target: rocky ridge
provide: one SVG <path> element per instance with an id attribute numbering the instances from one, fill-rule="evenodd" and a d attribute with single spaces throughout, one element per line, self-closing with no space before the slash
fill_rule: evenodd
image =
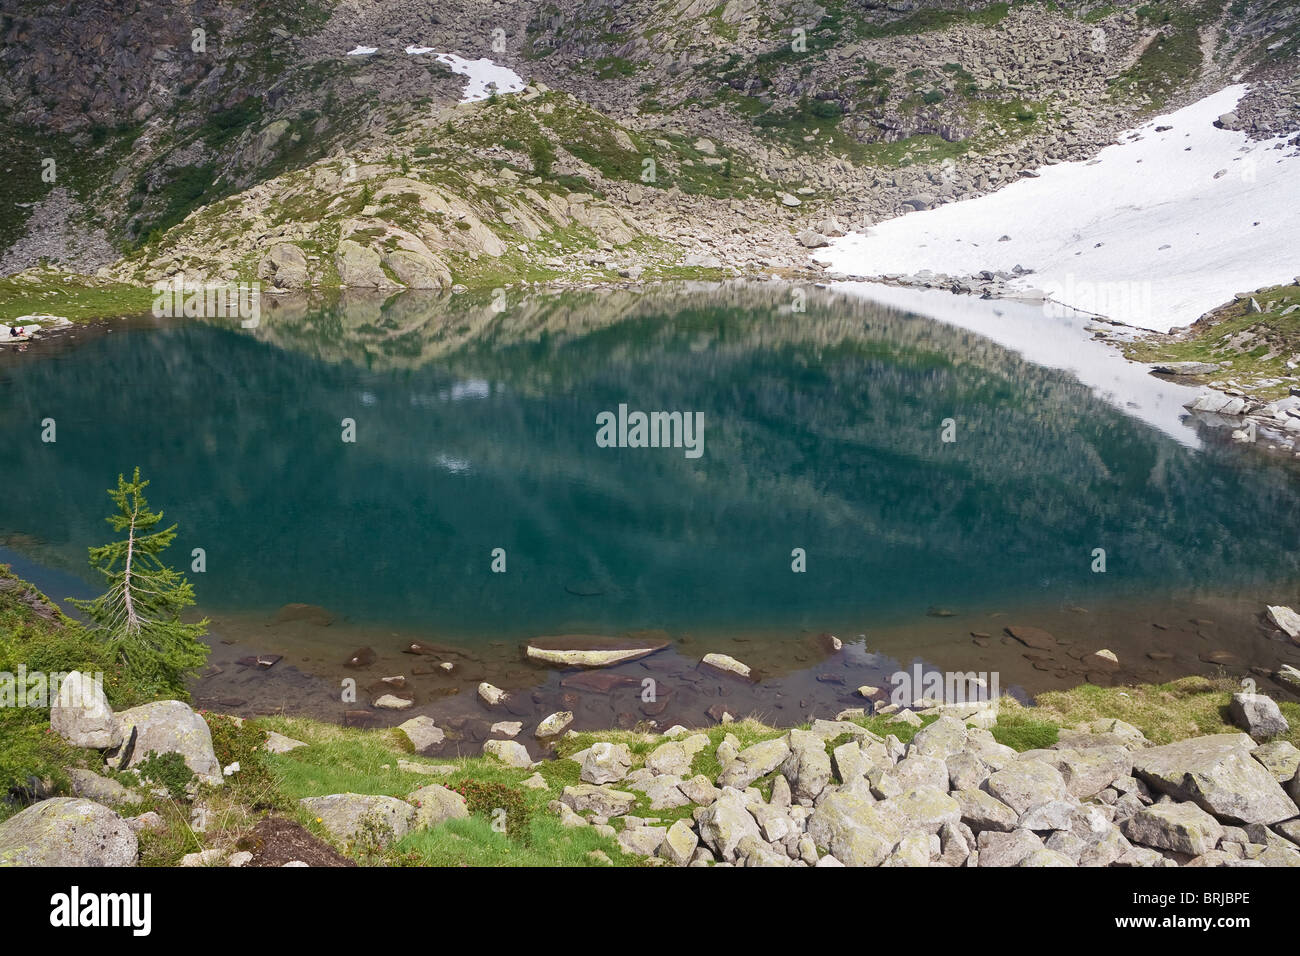
<path id="1" fill-rule="evenodd" d="M 15 123 L 2 163 L 17 174 L 50 135 L 68 147 L 69 195 L 44 213 L 42 185 L 18 180 L 9 186 L 27 233 L 2 236 L 5 272 L 50 259 L 145 283 L 184 273 L 199 279 L 258 279 L 274 287 L 434 288 L 578 279 L 810 271 L 806 249 L 851 228 L 995 189 L 1039 165 L 1089 156 L 1144 112 L 1244 76 L 1255 85 L 1232 122 L 1260 137 L 1299 126 L 1290 34 L 1295 12 L 1258 2 L 1222 9 L 1173 3 L 1139 10 L 1002 4 L 747 2 L 603 5 L 583 2 L 439 5 L 317 0 L 280 13 L 228 0 L 181 11 L 145 2 L 127 18 L 105 6 L 83 5 L 70 17 L 34 1 L 0 23 L 12 69 L 0 83 L 0 107 Z M 403 53 L 412 44 L 494 58 L 537 82 L 498 103 L 456 105 L 462 82 L 434 59 Z M 48 238 L 51 217 L 104 236 L 129 255 L 115 266 L 103 241 L 70 253 Z M 86 45 L 59 44 L 69 31 L 92 38 Z M 375 47 L 373 56 L 346 56 L 359 43 Z M 1170 76 L 1155 68 L 1172 58 L 1180 67 Z M 205 30 L 206 47 L 194 50 L 193 30 Z"/>

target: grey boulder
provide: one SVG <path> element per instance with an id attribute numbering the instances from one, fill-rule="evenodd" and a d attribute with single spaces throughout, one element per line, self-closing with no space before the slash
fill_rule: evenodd
<path id="1" fill-rule="evenodd" d="M 124 819 L 108 808 L 85 798 L 54 798 L 33 805 L 0 824 L 0 866 L 83 867 L 119 867 L 136 865 L 138 850 L 137 836 Z"/>

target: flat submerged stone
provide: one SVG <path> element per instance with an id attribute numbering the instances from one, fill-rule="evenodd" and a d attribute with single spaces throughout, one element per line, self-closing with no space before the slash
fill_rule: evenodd
<path id="1" fill-rule="evenodd" d="M 636 640 L 593 635 L 565 635 L 532 639 L 524 646 L 527 659 L 558 666 L 593 668 L 606 667 L 643 658 L 667 647 L 668 641 Z"/>

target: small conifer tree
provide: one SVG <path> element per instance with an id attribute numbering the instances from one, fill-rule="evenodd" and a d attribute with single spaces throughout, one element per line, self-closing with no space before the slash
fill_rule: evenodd
<path id="1" fill-rule="evenodd" d="M 200 639 L 207 629 L 207 619 L 189 625 L 180 620 L 181 613 L 194 604 L 193 589 L 184 576 L 165 564 L 160 555 L 176 537 L 176 525 L 157 531 L 163 512 L 151 512 L 143 492 L 149 481 L 141 480 L 138 466 L 129 482 L 120 474 L 117 487 L 108 492 L 119 511 L 107 519 L 116 533 L 125 535 L 122 539 L 89 549 L 90 562 L 108 581 L 108 591 L 93 600 L 72 602 L 89 617 L 92 632 L 105 641 L 127 677 L 149 693 L 186 699 L 185 679 L 205 662 L 209 649 Z"/>

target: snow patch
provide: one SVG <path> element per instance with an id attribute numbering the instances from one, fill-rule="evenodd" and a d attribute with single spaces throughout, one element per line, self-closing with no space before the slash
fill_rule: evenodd
<path id="1" fill-rule="evenodd" d="M 1239 292 L 1289 281 L 1300 271 L 1294 238 L 1300 233 L 1300 150 L 1285 146 L 1285 137 L 1252 143 L 1244 133 L 1215 128 L 1214 120 L 1235 107 L 1247 88 L 1237 84 L 1128 132 L 1092 160 L 1041 167 L 1037 177 L 1022 179 L 988 195 L 889 220 L 861 234 L 838 239 L 814 256 L 834 270 L 856 275 L 910 274 L 926 269 L 953 275 L 970 275 L 986 270 L 1010 272 L 1016 264 L 1035 271 L 1009 284 L 1020 290 L 1041 289 L 1057 302 L 1143 328 L 1165 331 L 1192 322 Z"/>
<path id="2" fill-rule="evenodd" d="M 437 55 L 437 59 L 446 64 L 456 73 L 469 78 L 460 102 L 469 102 L 486 99 L 494 91 L 499 94 L 515 93 L 523 90 L 525 85 L 521 77 L 509 68 L 499 65 L 489 59 L 467 60 L 455 54 L 445 53 Z"/>
<path id="3" fill-rule="evenodd" d="M 438 53 L 436 48 L 411 44 L 404 48 L 405 54 L 415 56 L 433 54 L 441 62 L 449 66 L 454 73 L 467 77 L 467 82 L 460 102 L 464 103 L 486 99 L 493 93 L 506 94 L 520 92 L 526 87 L 523 79 L 512 70 L 486 58 L 470 60 L 451 53 Z M 378 48 L 358 45 L 345 55 L 370 55 L 377 52 Z"/>

